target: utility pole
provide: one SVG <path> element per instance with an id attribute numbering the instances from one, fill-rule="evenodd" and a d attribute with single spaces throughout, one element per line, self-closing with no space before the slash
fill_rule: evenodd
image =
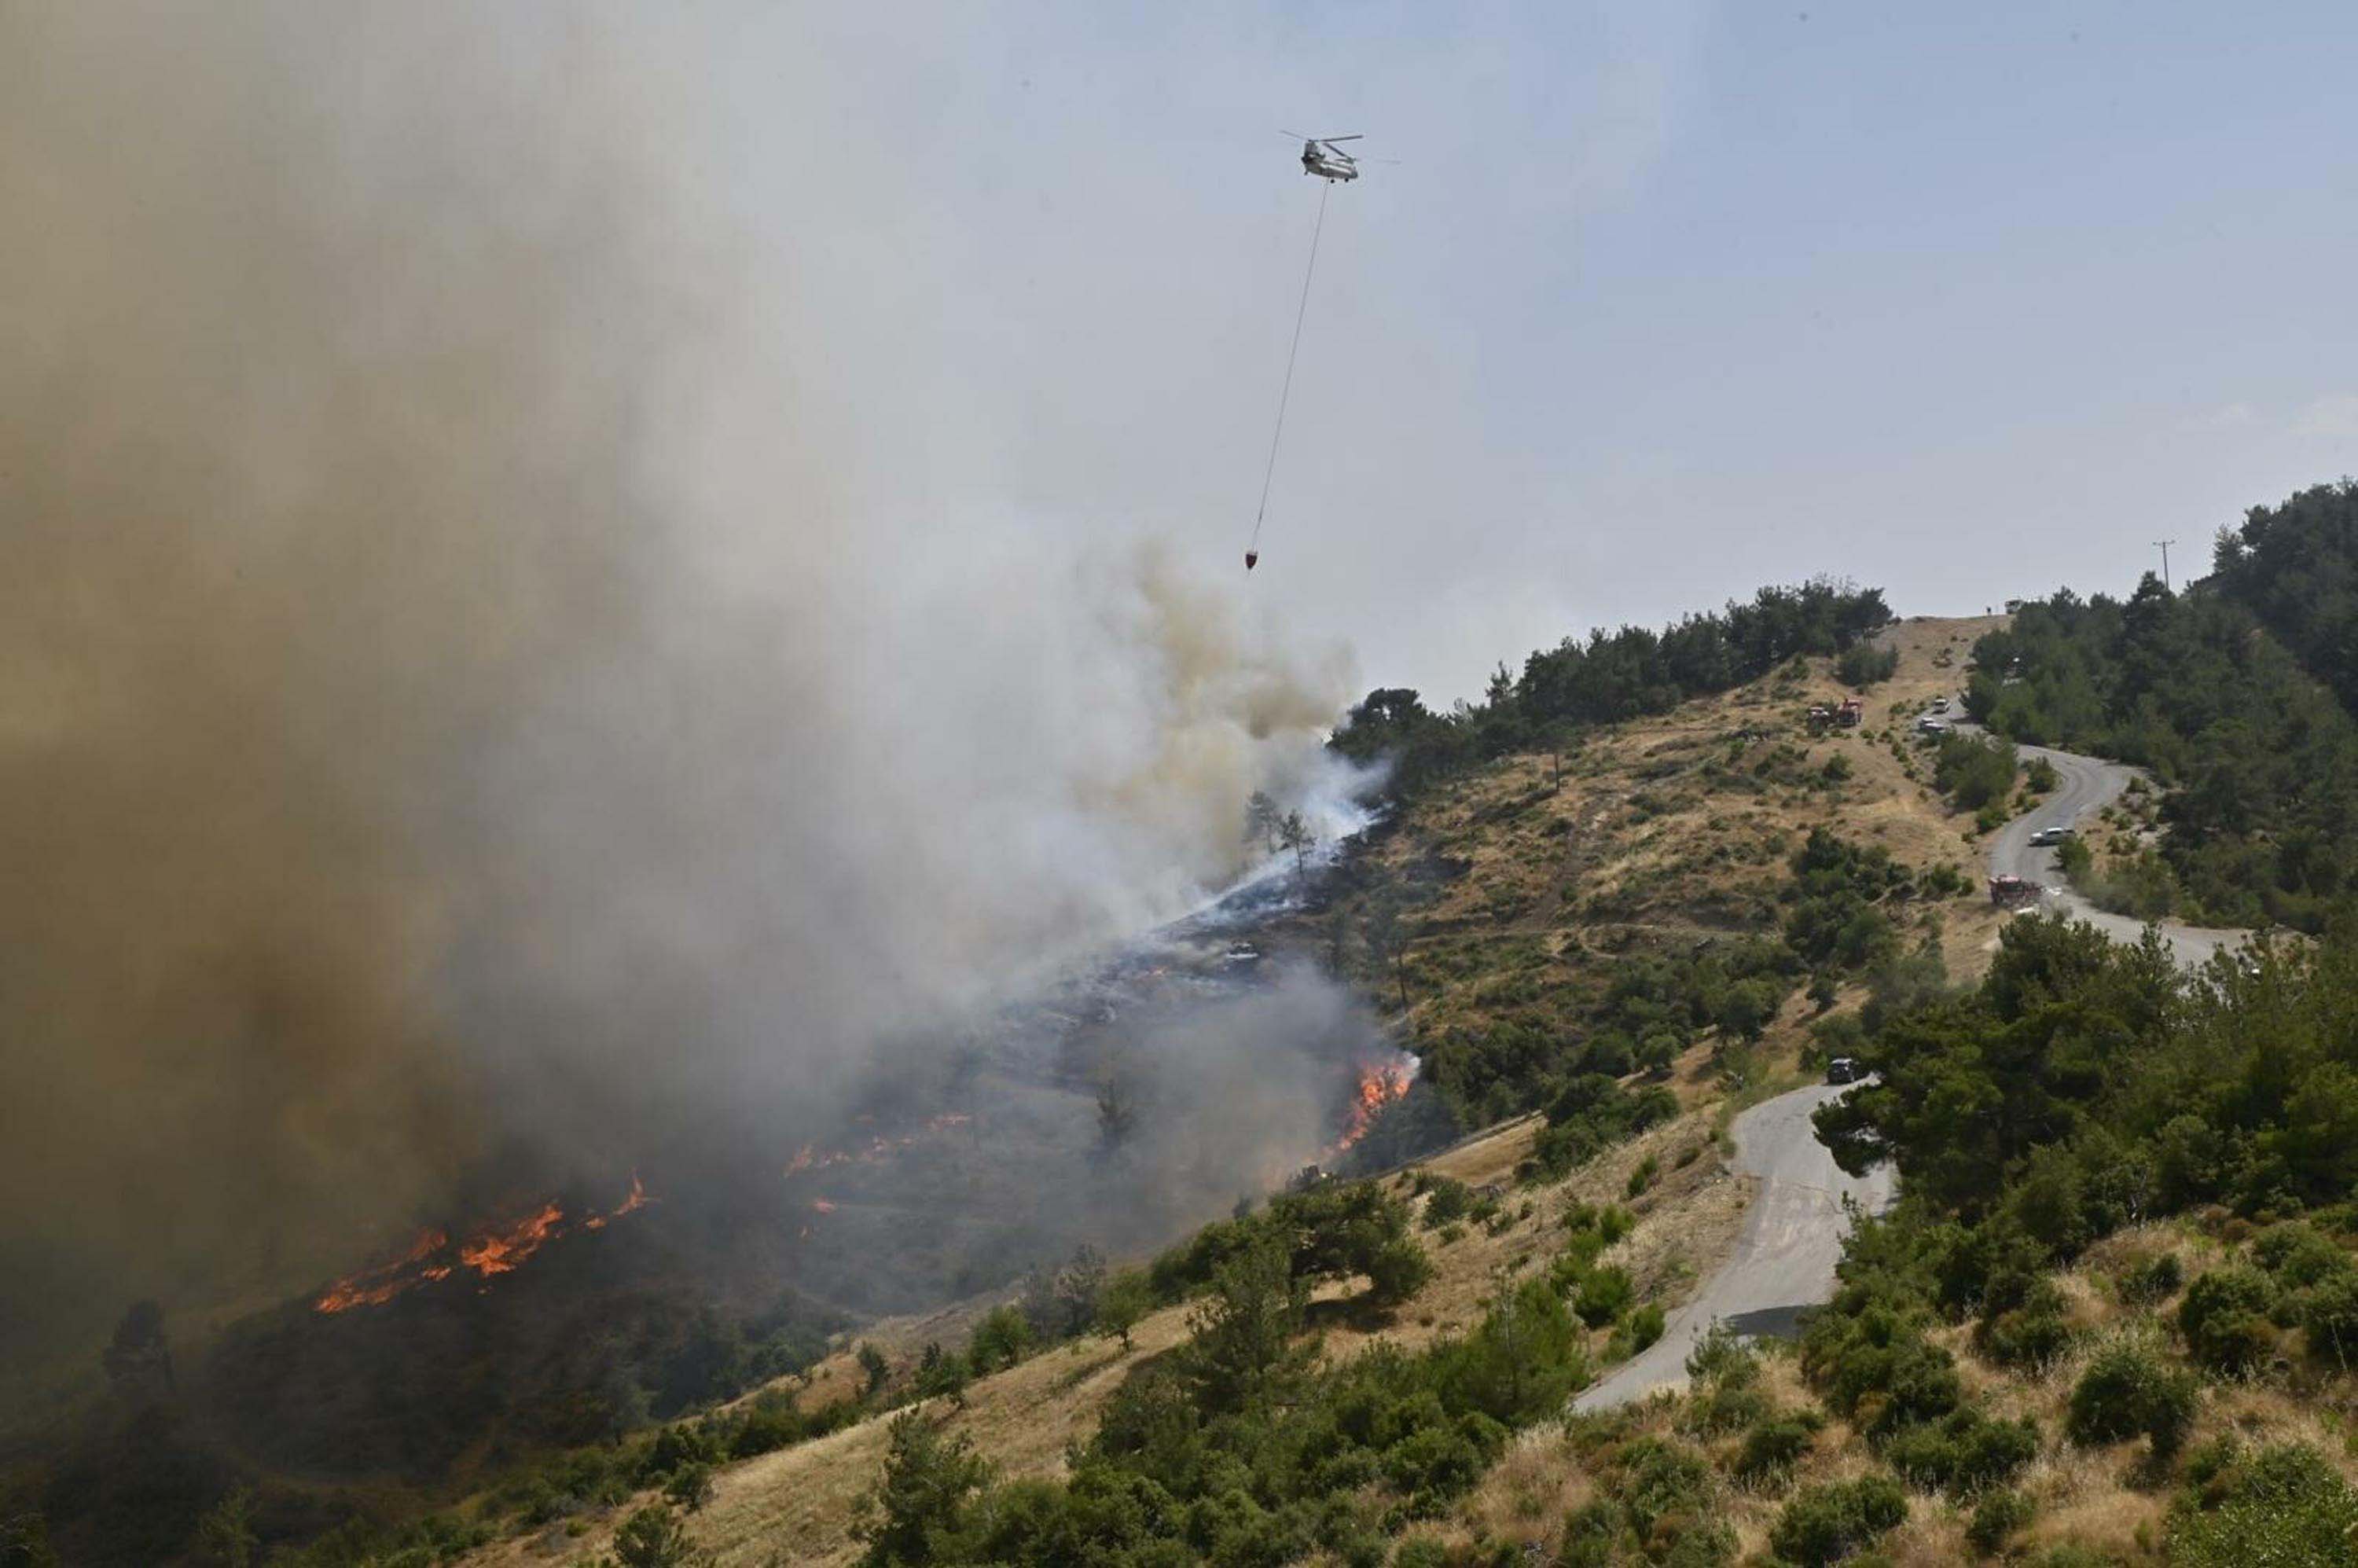
<path id="1" fill-rule="evenodd" d="M 2153 541 L 2161 552 L 2165 591 L 2172 591 L 2169 563 L 2169 549 L 2178 541 L 2172 540 Z"/>

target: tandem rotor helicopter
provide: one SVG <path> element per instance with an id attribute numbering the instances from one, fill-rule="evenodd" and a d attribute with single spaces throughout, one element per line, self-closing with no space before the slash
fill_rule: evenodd
<path id="1" fill-rule="evenodd" d="M 1260 501 L 1244 555 L 1246 570 L 1250 573 L 1260 559 L 1259 545 L 1279 449 L 1315 265 L 1328 194 L 1335 184 L 1356 181 L 1362 172 L 1357 156 L 1341 145 L 1364 139 L 1360 134 L 1325 137 L 1304 137 L 1292 132 L 1279 133 L 1302 143 L 1300 162 L 1305 175 L 1318 175 L 1324 181 L 1301 297 L 1264 477 Z"/>
<path id="2" fill-rule="evenodd" d="M 1315 174 L 1330 181 L 1352 181 L 1359 178 L 1360 172 L 1355 156 L 1342 149 L 1339 144 L 1364 139 L 1361 134 L 1323 138 L 1303 138 L 1300 160 L 1305 174 Z M 1294 133 L 1282 133 L 1293 137 Z"/>

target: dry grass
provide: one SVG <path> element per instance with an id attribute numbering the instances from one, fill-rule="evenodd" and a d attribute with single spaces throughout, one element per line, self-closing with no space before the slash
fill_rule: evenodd
<path id="1" fill-rule="evenodd" d="M 1886 633 L 1901 656 L 1898 674 L 1869 693 L 1863 732 L 1812 739 L 1800 729 L 1801 708 L 1837 690 L 1822 660 L 1798 683 L 1779 676 L 1595 737 L 1558 771 L 1547 756 L 1511 757 L 1422 801 L 1379 851 L 1389 872 L 1433 890 L 1413 915 L 1412 1028 L 1482 1027 L 1531 1008 L 1559 1015 L 1622 953 L 1767 928 L 1787 858 L 1813 825 L 1885 848 L 1911 871 L 1951 863 L 1978 890 L 1980 854 L 1957 817 L 1873 735 L 1961 680 L 1965 648 L 1995 622 L 1917 620 Z M 1431 1284 L 1382 1329 L 1327 1328 L 1324 1354 L 1347 1357 L 1379 1336 L 1412 1347 L 1474 1324 L 1502 1281 L 1545 1264 L 1560 1244 L 1562 1215 L 1574 1202 L 1628 1202 L 1639 1222 L 1606 1256 L 1668 1308 L 1724 1257 L 1742 1222 L 1748 1184 L 1729 1174 L 1713 1123 L 1726 1098 L 1705 1044 L 1689 1051 L 1671 1076 L 1684 1113 L 1545 1190 L 1509 1192 L 1498 1232 L 1471 1225 L 1450 1245 L 1422 1229 L 1437 1267 Z M 693 1533 L 726 1564 L 849 1563 L 855 1504 L 881 1473 L 888 1419 L 878 1417 L 823 1439 L 725 1467 Z M 934 1400 L 926 1414 L 964 1434 L 1008 1476 L 1057 1475 L 1068 1444 L 1087 1436 L 1104 1402 L 1140 1363 L 1184 1339 L 1189 1309 L 1175 1306 L 1142 1322 L 1129 1352 L 1100 1339 L 1063 1346 L 971 1386 L 962 1411 Z M 1593 1487 L 1556 1428 L 1525 1433 L 1440 1534 L 1552 1545 L 1564 1517 Z M 2132 1541 L 2158 1507 L 2120 1488 L 2115 1457 L 2061 1452 L 2041 1458 L 2033 1480 L 2045 1504 L 2039 1538 Z M 1509 1184 L 1539 1126 L 1526 1117 L 1433 1158 L 1431 1168 L 1473 1184 Z M 859 1336 L 904 1363 L 926 1342 L 961 1343 L 991 1298 L 866 1326 Z M 1985 964 L 1999 922 L 1977 896 L 1939 907 L 1940 937 L 1953 975 L 1965 979 Z M 1924 1498 L 1888 1548 L 1899 1563 L 1955 1563 L 1963 1552 L 1958 1511 Z M 568 1563 L 603 1549 L 624 1509 L 582 1534 L 505 1542 L 471 1560 L 486 1563 Z M 1774 1081 L 1790 1080 L 1812 1017 L 1798 997 L 1771 1026 L 1757 1054 Z M 1729 1488 L 1725 1511 L 1749 1552 L 1762 1547 L 1783 1495 Z M 850 1338 L 796 1387 L 806 1406 L 853 1392 L 860 1377 Z M 1869 1467 L 1864 1451 L 1836 1424 L 1804 1466 L 1804 1480 L 1835 1479 Z M 2052 1415 L 2069 1383 L 2023 1390 L 1977 1367 L 1975 1379 L 2006 1400 Z M 1790 1359 L 1771 1357 L 1766 1383 L 1787 1406 L 1806 1401 Z M 2255 1391 L 2233 1418 L 2299 1424 Z M 1625 1196 L 1629 1173 L 1650 1154 L 1660 1163 L 1657 1182 L 1635 1201 Z M 1633 1429 L 1668 1431 L 1674 1405 L 1657 1401 L 1632 1413 Z M 2099 1286 L 2083 1290 L 2092 1324 L 2115 1314 Z M 1848 759 L 1850 777 L 1829 787 L 1816 778 L 1834 755 Z"/>
<path id="2" fill-rule="evenodd" d="M 1760 930 L 1773 921 L 1786 859 L 1813 827 L 1831 826 L 1853 839 L 1882 847 L 1913 871 L 1945 863 L 1965 874 L 1969 894 L 1937 906 L 1940 946 L 1953 975 L 1969 978 L 1985 967 L 2002 919 L 1979 895 L 1983 854 L 1970 826 L 1894 755 L 1884 736 L 1937 695 L 1958 691 L 1971 642 L 2003 619 L 1905 621 L 1884 634 L 1901 657 L 1897 674 L 1867 693 L 1868 721 L 1858 730 L 1810 737 L 1801 720 L 1808 702 L 1837 694 L 1827 660 L 1810 661 L 1798 682 L 1779 672 L 1741 689 L 1595 734 L 1559 766 L 1549 754 L 1513 755 L 1430 794 L 1379 851 L 1388 880 L 1425 888 L 1429 895 L 1412 914 L 1411 1028 L 1420 1033 L 1562 1011 L 1594 986 L 1603 963 L 1624 953 Z M 1829 785 L 1820 776 L 1834 757 L 1848 762 L 1849 778 Z"/>

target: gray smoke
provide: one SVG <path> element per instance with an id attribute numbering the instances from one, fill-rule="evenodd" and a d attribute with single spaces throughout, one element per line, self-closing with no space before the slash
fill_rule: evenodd
<path id="1" fill-rule="evenodd" d="M 1259 783 L 1313 777 L 1318 736 L 1350 689 L 1347 659 L 1289 654 L 1160 551 L 1049 552 L 1008 499 L 932 494 L 925 449 L 960 435 L 894 418 L 889 344 L 871 367 L 771 225 L 741 222 L 731 123 L 702 109 L 696 71 L 728 50 L 728 31 L 574 7 L 81 5 L 0 9 L 0 1133 L 19 1175 L 0 1202 L 0 1268 L 14 1269 L 0 1357 L 136 1290 L 201 1303 L 315 1280 L 444 1195 L 471 1162 L 518 1139 L 599 1171 L 690 1126 L 781 1139 L 820 1126 L 875 1043 L 958 1015 L 1038 966 L 1178 910 L 1238 870 L 1240 803 Z M 858 243 L 815 186 L 796 214 L 797 244 Z"/>

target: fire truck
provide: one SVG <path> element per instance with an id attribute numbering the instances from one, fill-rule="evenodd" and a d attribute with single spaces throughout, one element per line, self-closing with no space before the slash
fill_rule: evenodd
<path id="1" fill-rule="evenodd" d="M 2045 892 L 2041 886 L 2015 875 L 2004 874 L 1989 877 L 1987 886 L 1991 903 L 2002 908 L 2018 907 L 2038 903 Z"/>

